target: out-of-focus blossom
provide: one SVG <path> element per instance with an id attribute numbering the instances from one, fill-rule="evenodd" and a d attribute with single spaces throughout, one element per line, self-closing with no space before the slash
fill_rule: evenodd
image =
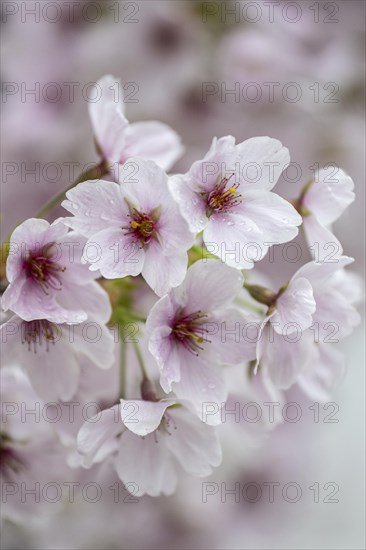
<path id="1" fill-rule="evenodd" d="M 280 290 L 278 294 L 253 287 L 247 286 L 250 293 L 269 306 L 268 312 L 262 323 L 257 342 L 257 361 L 262 369 L 264 369 L 275 386 L 280 389 L 287 389 L 295 383 L 303 370 L 308 372 L 316 362 L 320 353 L 323 359 L 333 352 L 319 351 L 320 347 L 349 335 L 360 320 L 360 316 L 348 298 L 341 293 L 337 283 L 339 279 L 336 274 L 352 262 L 353 258 L 341 257 L 334 263 L 309 262 L 300 268 L 292 278 L 285 291 Z M 323 360 L 321 369 L 328 364 Z M 311 374 L 312 379 L 318 374 Z M 337 378 L 337 368 L 334 373 Z"/>
<path id="2" fill-rule="evenodd" d="M 343 249 L 341 244 L 331 231 L 331 224 L 337 220 L 348 206 L 354 201 L 355 195 L 353 191 L 354 185 L 353 180 L 342 170 L 330 166 L 320 170 L 316 175 L 313 181 L 304 188 L 297 205 L 299 211 L 303 216 L 303 225 L 310 250 L 314 259 L 318 261 L 322 260 L 327 261 L 332 261 L 342 255 Z"/>
<path id="3" fill-rule="evenodd" d="M 49 500 L 42 495 L 42 489 L 48 483 L 56 484 L 71 479 L 69 470 L 66 463 L 64 451 L 50 423 L 43 413 L 44 402 L 40 400 L 33 390 L 26 376 L 19 367 L 13 366 L 11 368 L 5 367 L 0 371 L 1 379 L 2 412 L 1 423 L 0 450 L 1 465 L 0 470 L 0 477 L 2 492 L 1 516 L 21 523 L 37 520 L 40 513 L 44 519 L 48 513 L 57 512 L 61 504 L 57 502 L 51 511 Z"/>
<path id="4" fill-rule="evenodd" d="M 122 90 L 122 82 L 110 75 L 106 75 L 97 82 L 101 93 L 100 98 L 96 101 L 89 104 L 89 110 L 95 136 L 100 150 L 104 159 L 111 163 L 124 163 L 128 158 L 137 156 L 154 161 L 166 171 L 171 168 L 177 159 L 181 157 L 184 151 L 178 134 L 165 124 L 155 121 L 129 123 L 124 114 L 123 103 L 121 103 L 119 95 Z"/>

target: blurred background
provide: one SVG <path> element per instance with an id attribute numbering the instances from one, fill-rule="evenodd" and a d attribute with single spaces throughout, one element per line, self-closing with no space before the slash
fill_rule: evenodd
<path id="1" fill-rule="evenodd" d="M 108 72 L 123 80 L 126 117 L 131 121 L 160 120 L 169 124 L 182 136 L 186 151 L 172 171 L 183 172 L 206 153 L 214 136 L 234 135 L 238 141 L 265 134 L 278 139 L 290 149 L 292 164 L 275 188 L 288 199 L 295 198 L 317 167 L 332 163 L 342 167 L 355 181 L 356 200 L 333 227 L 347 255 L 355 257 L 354 270 L 364 274 L 365 196 L 365 64 L 365 4 L 362 0 L 315 1 L 260 1 L 206 2 L 173 0 L 33 2 L 3 2 L 1 3 L 2 51 L 2 129 L 1 225 L 4 238 L 16 224 L 33 215 L 45 201 L 67 186 L 87 164 L 98 161 L 87 108 L 93 92 L 91 85 Z M 333 423 L 326 420 L 327 412 L 321 409 L 318 423 L 310 406 L 294 389 L 288 400 L 302 403 L 302 417 L 297 423 L 285 422 L 258 445 L 244 433 L 222 429 L 225 461 L 210 480 L 210 488 L 199 479 L 183 478 L 176 496 L 160 499 L 144 498 L 135 503 L 113 501 L 113 492 L 108 490 L 99 503 L 88 503 L 81 498 L 22 526 L 6 522 L 3 534 L 3 548 L 183 548 L 187 549 L 364 548 L 364 327 L 359 327 L 342 346 L 348 358 L 348 376 L 333 397 L 338 409 Z M 279 285 L 309 258 L 302 245 L 303 257 L 297 262 L 282 262 L 280 248 L 274 264 L 263 261 L 259 267 Z M 233 489 L 238 482 L 241 489 L 251 482 L 263 490 L 262 498 L 227 493 L 222 488 Z M 101 476 L 104 488 L 116 482 L 110 471 L 85 472 L 85 480 Z M 282 491 L 286 483 L 297 483 L 303 493 L 295 503 L 290 486 L 287 500 Z M 268 496 L 268 481 L 277 484 L 273 503 Z"/>

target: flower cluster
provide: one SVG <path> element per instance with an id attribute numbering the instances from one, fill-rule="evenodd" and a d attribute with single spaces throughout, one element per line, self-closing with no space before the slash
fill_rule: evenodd
<path id="1" fill-rule="evenodd" d="M 163 123 L 151 122 L 129 123 L 111 91 L 114 79 L 108 75 L 99 81 L 103 93 L 100 101 L 91 105 L 90 114 L 103 178 L 79 180 L 66 191 L 62 204 L 67 214 L 51 223 L 36 217 L 25 221 L 13 231 L 7 246 L 6 287 L 2 297 L 3 321 L 2 332 L 5 390 L 64 409 L 68 402 L 95 403 L 99 410 L 88 418 L 80 414 L 46 428 L 13 422 L 12 413 L 2 427 L 0 450 L 2 462 L 1 475 L 7 482 L 17 476 L 33 478 L 38 454 L 56 453 L 59 460 L 76 471 L 108 464 L 124 483 L 135 482 L 137 495 L 172 494 L 182 470 L 196 476 L 207 476 L 221 461 L 222 453 L 217 428 L 222 419 L 221 412 L 235 395 L 251 400 L 286 399 L 286 391 L 295 384 L 313 399 L 326 399 L 344 373 L 344 359 L 334 343 L 349 335 L 360 320 L 354 305 L 362 298 L 358 278 L 346 269 L 353 259 L 343 255 L 343 249 L 329 227 L 354 199 L 353 182 L 342 170 L 321 169 L 304 187 L 299 197 L 291 202 L 272 191 L 290 160 L 289 151 L 277 139 L 258 137 L 236 144 L 233 136 L 215 138 L 204 159 L 196 161 L 185 174 L 167 174 L 183 151 L 178 135 Z M 266 257 L 271 247 L 292 241 L 303 228 L 313 258 L 275 290 L 271 281 L 264 283 L 256 264 Z M 16 517 L 17 502 L 9 515 Z"/>

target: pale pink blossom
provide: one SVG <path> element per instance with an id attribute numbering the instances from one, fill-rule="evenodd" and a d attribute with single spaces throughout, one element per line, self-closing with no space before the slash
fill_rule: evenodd
<path id="1" fill-rule="evenodd" d="M 176 489 L 179 471 L 183 470 L 195 476 L 202 477 L 209 475 L 212 471 L 212 467 L 219 465 L 222 457 L 221 450 L 214 428 L 202 422 L 174 399 L 160 401 L 121 400 L 120 404 L 101 412 L 99 416 L 92 419 L 84 424 L 78 434 L 78 450 L 84 457 L 84 466 L 89 467 L 112 453 L 114 466 L 121 480 L 125 483 L 133 481 L 135 485 L 135 496 L 147 495 L 154 496 L 172 494 Z"/>
<path id="2" fill-rule="evenodd" d="M 51 510 L 47 499 L 42 494 L 42 489 L 47 483 L 58 484 L 71 479 L 71 473 L 66 463 L 64 450 L 53 428 L 53 424 L 47 420 L 47 412 L 44 402 L 36 395 L 25 374 L 18 366 L 13 365 L 9 367 L 5 366 L 0 370 L 2 411 L 1 420 L 0 449 L 0 479 L 2 490 L 2 497 L 1 516 L 14 522 L 23 522 L 36 521 L 41 516 L 44 522 L 48 514 L 59 510 L 62 503 L 57 501 Z"/>
<path id="3" fill-rule="evenodd" d="M 75 216 L 65 219 L 65 223 L 76 229 L 89 238 L 85 248 L 97 257 L 90 259 L 90 255 L 84 254 L 91 264 L 89 269 L 93 271 L 99 270 L 105 278 L 111 279 L 142 274 L 149 286 L 160 296 L 183 281 L 187 268 L 188 260 L 187 251 L 193 243 L 194 238 L 171 195 L 167 185 L 167 177 L 164 171 L 151 161 L 146 161 L 140 158 L 134 158 L 130 161 L 136 168 L 136 177 L 119 183 L 100 180 L 84 182 L 67 192 L 67 199 L 61 204 Z"/>
<path id="4" fill-rule="evenodd" d="M 14 231 L 10 240 L 10 250 L 6 266 L 6 273 L 9 284 L 2 297 L 2 307 L 5 311 L 9 309 L 26 321 L 45 319 L 54 323 L 80 323 L 87 319 L 88 315 L 93 315 L 103 322 L 107 322 L 111 313 L 111 308 L 107 294 L 95 280 L 99 274 L 90 272 L 81 260 L 85 238 L 74 232 L 70 232 L 60 219 L 50 225 L 46 220 L 31 218 L 19 225 Z"/>
<path id="5" fill-rule="evenodd" d="M 111 163 L 123 163 L 131 157 L 137 156 L 154 161 L 164 169 L 169 170 L 184 152 L 179 135 L 167 125 L 157 121 L 148 121 L 129 123 L 124 113 L 124 104 L 121 100 L 122 86 L 121 81 L 110 75 L 106 75 L 97 82 L 101 93 L 97 101 L 89 103 L 89 111 L 97 143 L 104 159 Z"/>
<path id="6" fill-rule="evenodd" d="M 326 362 L 321 359 L 333 353 L 323 348 L 327 344 L 336 342 L 350 334 L 360 321 L 360 317 L 351 300 L 343 293 L 339 283 L 340 279 L 346 279 L 345 275 L 339 275 L 354 259 L 343 256 L 334 263 L 310 262 L 301 267 L 294 275 L 284 291 L 275 297 L 267 315 L 262 322 L 260 334 L 257 343 L 257 364 L 264 369 L 275 386 L 280 389 L 287 389 L 297 381 L 298 377 L 305 373 L 303 380 L 309 375 L 313 380 L 321 378 Z M 312 369 L 318 360 L 320 365 L 320 373 L 313 373 Z M 303 287 L 300 293 L 292 290 Z M 334 368 L 335 377 L 340 368 Z"/>
<path id="7" fill-rule="evenodd" d="M 74 396 L 79 386 L 82 367 L 106 369 L 112 367 L 114 356 L 114 343 L 112 335 L 105 325 L 94 320 L 89 320 L 79 325 L 56 324 L 44 319 L 39 319 L 31 321 L 23 321 L 19 316 L 14 316 L 1 326 L 2 346 L 2 357 L 3 365 L 21 365 L 27 374 L 36 393 L 46 402 L 68 401 Z"/>
<path id="8" fill-rule="evenodd" d="M 166 394 L 172 390 L 180 398 L 189 401 L 196 413 L 202 418 L 203 407 L 206 402 L 215 403 L 221 408 L 227 397 L 227 392 L 222 375 L 222 366 L 243 364 L 255 356 L 254 344 L 243 337 L 243 329 L 247 320 L 234 305 L 234 298 L 240 293 L 243 283 L 242 274 L 217 260 L 195 262 L 189 269 L 183 283 L 155 304 L 148 317 L 146 326 L 149 337 L 149 350 L 157 361 L 160 371 L 160 383 Z M 217 423 L 217 417 L 208 417 L 209 422 Z"/>
<path id="9" fill-rule="evenodd" d="M 230 266 L 240 269 L 253 267 L 253 262 L 263 259 L 271 244 L 287 242 L 297 236 L 301 218 L 290 203 L 271 191 L 290 159 L 288 150 L 278 140 L 267 137 L 252 138 L 236 145 L 234 136 L 227 136 L 219 139 L 214 138 L 210 149 L 203 159 L 194 163 L 186 174 L 172 176 L 169 184 L 192 231 L 197 232 L 203 231 L 203 239 L 209 251 L 214 253 Z"/>
<path id="10" fill-rule="evenodd" d="M 313 182 L 306 189 L 303 195 L 300 199 L 299 209 L 303 216 L 303 225 L 311 253 L 313 257 L 316 261 L 331 261 L 341 256 L 343 251 L 342 245 L 332 232 L 331 224 L 337 220 L 348 206 L 353 202 L 355 197 L 353 180 L 341 169 L 330 166 L 320 170 L 316 175 Z"/>

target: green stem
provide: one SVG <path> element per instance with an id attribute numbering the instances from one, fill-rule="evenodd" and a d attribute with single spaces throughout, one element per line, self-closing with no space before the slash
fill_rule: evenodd
<path id="1" fill-rule="evenodd" d="M 202 259 L 209 259 L 207 258 L 214 259 L 219 259 L 217 256 L 209 252 L 208 250 L 201 246 L 197 245 L 193 245 L 189 251 L 188 252 L 197 256 L 197 258 L 192 258 L 193 262 Z"/>

